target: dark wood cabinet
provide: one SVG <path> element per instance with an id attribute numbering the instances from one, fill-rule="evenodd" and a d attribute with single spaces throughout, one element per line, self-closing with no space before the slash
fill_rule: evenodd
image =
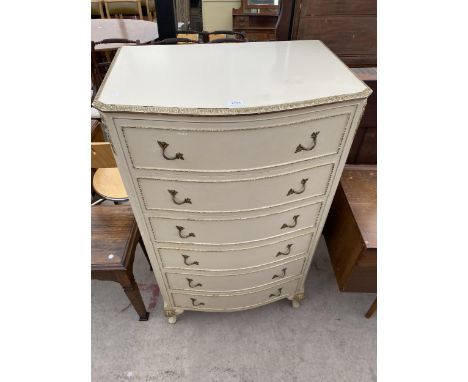
<path id="1" fill-rule="evenodd" d="M 353 68 L 352 71 L 374 91 L 368 99 L 365 111 L 362 118 L 359 128 L 354 138 L 353 143 L 348 156 L 347 163 L 350 164 L 377 164 L 377 68 Z"/>
<path id="2" fill-rule="evenodd" d="M 361 292 L 374 293 L 377 289 L 377 173 L 376 166 L 346 166 L 344 170 L 331 207 L 323 232 L 327 245 L 339 289 L 346 292 Z"/>
<path id="3" fill-rule="evenodd" d="M 244 33 L 249 42 L 262 41 L 274 41 L 276 38 L 276 25 L 278 18 L 278 7 L 267 8 L 263 7 L 255 8 L 251 8 L 251 6 L 247 6 L 247 0 L 243 0 L 239 9 L 233 9 L 233 31 Z"/>
<path id="4" fill-rule="evenodd" d="M 296 0 L 294 11 L 292 30 L 292 39 L 317 39 L 322 41 L 350 67 L 368 67 L 377 66 L 377 0 Z"/>

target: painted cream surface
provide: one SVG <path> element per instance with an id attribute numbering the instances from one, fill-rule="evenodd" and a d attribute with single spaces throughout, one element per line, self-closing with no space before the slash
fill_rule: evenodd
<path id="1" fill-rule="evenodd" d="M 365 98 L 370 92 L 369 88 L 362 82 L 320 41 L 312 40 L 245 43 L 235 44 L 200 44 L 141 46 L 126 46 L 121 48 L 115 58 L 112 67 L 98 93 L 94 102 L 96 108 L 103 111 L 166 111 L 175 114 L 238 114 L 266 110 L 282 110 L 300 105 L 313 105 L 339 99 Z"/>

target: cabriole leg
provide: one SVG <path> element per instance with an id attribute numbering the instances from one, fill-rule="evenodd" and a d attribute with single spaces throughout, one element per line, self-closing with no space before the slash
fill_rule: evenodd
<path id="1" fill-rule="evenodd" d="M 304 293 L 298 293 L 294 295 L 292 302 L 292 307 L 294 308 L 298 308 L 300 307 L 300 303 L 304 298 Z"/>
<path id="2" fill-rule="evenodd" d="M 164 313 L 167 318 L 168 318 L 168 322 L 171 324 L 175 324 L 177 320 L 177 315 L 183 313 L 183 310 L 176 309 L 170 308 L 164 308 Z"/>

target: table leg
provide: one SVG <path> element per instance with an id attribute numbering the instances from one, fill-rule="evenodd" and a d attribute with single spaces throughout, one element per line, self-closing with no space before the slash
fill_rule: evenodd
<path id="1" fill-rule="evenodd" d="M 141 237 L 140 235 L 139 243 L 146 258 L 150 266 L 150 270 L 153 271 L 153 269 L 147 252 L 145 246 Z"/>
<path id="2" fill-rule="evenodd" d="M 375 299 L 371 306 L 365 315 L 365 317 L 369 319 L 376 311 L 377 307 L 377 298 L 375 298 Z"/>
<path id="3" fill-rule="evenodd" d="M 149 316 L 149 312 L 147 312 L 146 308 L 143 301 L 140 291 L 132 273 L 129 271 L 123 271 L 119 272 L 118 279 L 131 303 L 136 311 L 140 317 L 139 321 L 147 321 Z"/>

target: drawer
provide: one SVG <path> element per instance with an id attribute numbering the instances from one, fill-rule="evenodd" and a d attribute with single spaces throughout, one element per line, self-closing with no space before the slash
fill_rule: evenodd
<path id="1" fill-rule="evenodd" d="M 184 250 L 163 248 L 159 248 L 158 251 L 164 268 L 168 269 L 197 270 L 226 271 L 252 268 L 264 265 L 307 253 L 311 235 L 307 234 L 290 239 L 281 241 L 271 244 L 243 249 L 216 251 L 217 250 L 210 251 Z"/>
<path id="2" fill-rule="evenodd" d="M 137 180 L 144 205 L 149 210 L 167 210 L 213 212 L 221 212 L 244 211 L 273 207 L 308 198 L 325 195 L 330 181 L 334 166 L 332 163 L 281 175 L 229 180 L 170 180 L 154 178 L 138 178 Z"/>
<path id="3" fill-rule="evenodd" d="M 219 272 L 210 274 L 182 273 L 166 273 L 169 287 L 172 290 L 182 290 L 193 291 L 191 290 L 210 292 L 233 292 L 257 287 L 266 286 L 269 284 L 277 283 L 296 276 L 300 276 L 305 258 L 300 258 L 289 262 L 256 271 L 251 271 L 247 273 L 226 274 L 220 275 Z"/>
<path id="4" fill-rule="evenodd" d="M 273 214 L 240 218 L 194 218 L 186 219 L 167 217 L 149 217 L 154 240 L 158 242 L 187 243 L 214 245 L 231 244 L 250 242 L 289 234 L 307 228 L 314 228 L 323 203 L 319 202 L 313 204 L 292 209 Z"/>
<path id="5" fill-rule="evenodd" d="M 195 119 L 177 122 L 166 115 L 167 121 L 161 116 L 154 120 L 115 119 L 115 125 L 121 130 L 128 157 L 133 167 L 137 169 L 154 169 L 179 171 L 215 172 L 238 171 L 266 168 L 289 164 L 320 157 L 336 154 L 340 151 L 345 134 L 350 124 L 356 106 L 348 106 L 333 109 L 291 114 L 287 117 L 271 117 L 263 120 L 250 116 L 227 119 L 213 117 L 209 119 L 200 117 L 200 123 Z"/>
<path id="6" fill-rule="evenodd" d="M 246 309 L 265 304 L 287 297 L 292 298 L 297 288 L 298 280 L 295 280 L 282 284 L 263 290 L 251 293 L 231 295 L 213 295 L 191 294 L 173 293 L 172 296 L 176 307 L 194 310 L 229 311 Z"/>
<path id="7" fill-rule="evenodd" d="M 249 25 L 249 21 L 247 17 L 243 16 L 238 16 L 234 18 L 234 29 L 248 27 Z"/>

